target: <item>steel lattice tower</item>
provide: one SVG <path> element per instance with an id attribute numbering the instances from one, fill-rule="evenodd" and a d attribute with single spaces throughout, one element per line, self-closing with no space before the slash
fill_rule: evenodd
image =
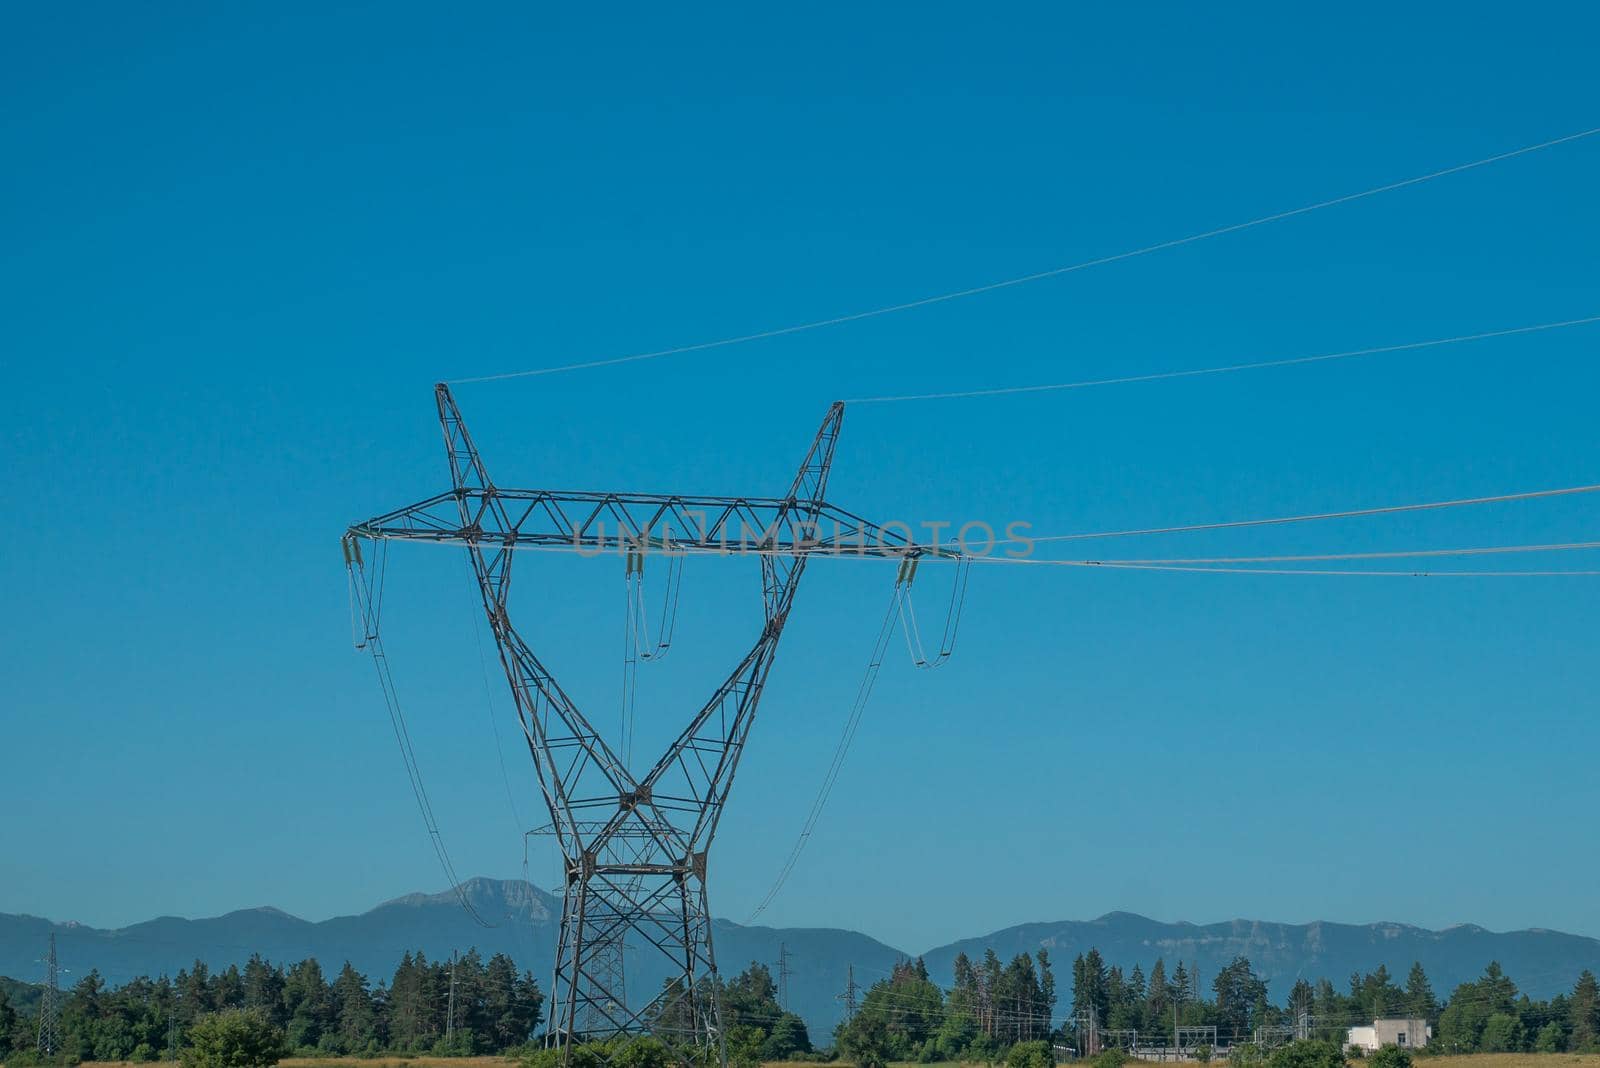
<path id="1" fill-rule="evenodd" d="M 839 402 L 830 408 L 786 494 L 780 497 L 727 497 L 502 489 L 493 484 L 447 385 L 435 392 L 453 488 L 421 502 L 355 525 L 344 538 L 368 645 L 386 673 L 378 636 L 376 579 L 363 563 L 360 542 L 392 539 L 455 544 L 464 547 L 476 580 L 564 861 L 566 882 L 546 1041 L 567 1050 L 577 1040 L 649 1031 L 712 1048 L 724 1062 L 707 887 L 708 853 L 806 564 L 813 555 L 852 555 L 897 558 L 960 554 L 927 546 L 826 503 L 825 489 L 843 415 Z M 563 549 L 586 554 L 752 552 L 760 557 L 763 621 L 748 651 L 650 768 L 637 775 L 573 702 L 513 625 L 508 600 L 513 557 L 524 548 Z M 668 957 L 675 978 L 654 998 L 630 1001 L 621 981 L 624 935 Z"/>
<path id="2" fill-rule="evenodd" d="M 42 1057 L 52 1057 L 61 1050 L 62 1042 L 60 1022 L 59 977 L 55 935 L 52 931 L 49 938 L 49 948 L 44 962 L 46 966 L 46 977 L 40 1005 L 38 1035 L 38 1051 Z"/>

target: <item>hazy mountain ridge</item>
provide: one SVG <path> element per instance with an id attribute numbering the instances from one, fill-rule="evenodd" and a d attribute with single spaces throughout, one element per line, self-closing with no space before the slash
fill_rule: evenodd
<path id="1" fill-rule="evenodd" d="M 360 914 L 310 922 L 266 905 L 201 919 L 162 917 L 111 931 L 32 916 L 0 914 L 0 974 L 35 983 L 42 977 L 41 955 L 54 930 L 66 986 L 94 968 L 114 984 L 142 974 L 174 974 L 199 959 L 215 970 L 257 954 L 280 964 L 314 956 L 335 971 L 348 959 L 375 983 L 388 979 L 403 953 L 420 949 L 432 960 L 475 946 L 485 955 L 503 951 L 547 986 L 560 914 L 560 898 L 525 882 L 472 879 L 462 891 L 490 927 L 480 927 L 449 892 L 404 894 Z M 1600 971 L 1600 940 L 1541 929 L 1497 933 L 1466 923 L 1437 931 L 1392 921 L 1363 925 L 1316 922 L 1300 925 L 1241 919 L 1212 924 L 1165 923 L 1122 911 L 1089 920 L 1026 923 L 928 950 L 923 955 L 935 979 L 947 982 L 957 952 L 978 959 L 991 946 L 1002 959 L 1044 948 L 1052 955 L 1061 989 L 1060 1013 L 1070 1001 L 1070 963 L 1077 954 L 1096 946 L 1111 964 L 1149 966 L 1158 957 L 1199 966 L 1204 984 L 1235 955 L 1247 955 L 1280 999 L 1296 977 L 1328 977 L 1341 987 L 1352 971 L 1371 971 L 1381 963 L 1402 977 L 1413 960 L 1421 960 L 1441 997 L 1496 958 L 1522 989 L 1539 998 L 1569 989 L 1583 967 Z M 791 955 L 791 1002 L 819 1038 L 827 1035 L 843 1013 L 838 997 L 853 964 L 857 982 L 868 987 L 906 953 L 857 932 L 840 929 L 747 927 L 721 919 L 713 924 L 718 963 L 731 976 L 756 959 L 772 965 L 783 943 Z M 654 990 L 665 976 L 649 957 L 640 956 L 629 964 L 629 988 Z"/>
<path id="2" fill-rule="evenodd" d="M 1329 978 L 1342 989 L 1350 973 L 1372 971 L 1382 964 L 1402 979 L 1413 961 L 1422 961 L 1437 994 L 1443 997 L 1457 984 L 1478 977 L 1487 961 L 1498 960 L 1523 991 L 1542 998 L 1570 989 L 1581 970 L 1600 968 L 1600 940 L 1541 929 L 1496 933 L 1476 925 L 1460 924 L 1439 931 L 1388 921 L 1362 925 L 1317 921 L 1301 925 L 1241 919 L 1210 924 L 1164 923 L 1121 911 L 1090 920 L 1024 924 L 934 949 L 923 955 L 934 976 L 946 975 L 959 951 L 976 958 L 991 946 L 1005 960 L 1018 953 L 1048 949 L 1060 975 L 1070 975 L 1070 962 L 1077 954 L 1097 947 L 1109 963 L 1148 968 L 1157 957 L 1199 966 L 1204 984 L 1235 956 L 1248 957 L 1275 997 L 1281 997 L 1296 978 Z"/>

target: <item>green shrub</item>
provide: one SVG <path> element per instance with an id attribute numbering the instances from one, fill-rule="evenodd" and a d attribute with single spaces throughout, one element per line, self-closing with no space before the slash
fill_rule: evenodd
<path id="1" fill-rule="evenodd" d="M 1394 1045 L 1386 1045 L 1373 1053 L 1369 1060 L 1371 1068 L 1412 1068 L 1412 1058 L 1409 1052 Z"/>
<path id="2" fill-rule="evenodd" d="M 1253 1043 L 1244 1043 L 1231 1048 L 1228 1058 L 1229 1068 L 1260 1068 L 1267 1062 L 1267 1051 L 1260 1046 Z"/>
<path id="3" fill-rule="evenodd" d="M 1565 1051 L 1566 1046 L 1566 1035 L 1565 1030 L 1559 1022 L 1552 1020 L 1539 1030 L 1535 1038 L 1534 1047 L 1535 1052 L 1546 1053 L 1553 1053 Z"/>
<path id="4" fill-rule="evenodd" d="M 518 1059 L 520 1068 L 560 1068 L 560 1052 L 555 1049 L 540 1047 L 531 1047 L 523 1050 L 519 1055 Z"/>
<path id="5" fill-rule="evenodd" d="M 1049 1043 L 1042 1041 L 1029 1041 L 1013 1044 L 1007 1054 L 1005 1062 L 1008 1068 L 1052 1068 L 1054 1062 L 1053 1051 Z"/>
<path id="6" fill-rule="evenodd" d="M 228 1010 L 200 1016 L 188 1031 L 189 1044 L 182 1052 L 180 1059 L 183 1068 L 269 1068 L 280 1060 L 284 1053 L 284 1034 L 263 1014 L 254 1010 Z"/>
<path id="7" fill-rule="evenodd" d="M 1292 1042 L 1273 1051 L 1267 1061 L 1268 1068 L 1343 1068 L 1345 1061 L 1344 1051 L 1339 1043 L 1311 1039 Z"/>

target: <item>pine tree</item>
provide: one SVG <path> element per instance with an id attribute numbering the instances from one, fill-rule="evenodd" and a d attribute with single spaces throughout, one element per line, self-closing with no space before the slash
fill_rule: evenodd
<path id="1" fill-rule="evenodd" d="M 1212 985 L 1216 994 L 1217 1022 L 1220 1029 L 1225 1029 L 1236 1040 L 1249 1032 L 1252 1014 L 1266 998 L 1266 984 L 1255 975 L 1247 958 L 1237 955 L 1230 963 L 1219 971 Z"/>
<path id="2" fill-rule="evenodd" d="M 319 963 L 312 957 L 295 964 L 286 974 L 283 995 L 284 1008 L 288 1019 L 286 1034 L 291 1047 L 310 1048 L 318 1046 L 324 1034 L 333 1028 L 332 998 Z"/>
<path id="3" fill-rule="evenodd" d="M 282 1000 L 284 976 L 281 970 L 270 965 L 258 954 L 253 954 L 243 970 L 242 977 L 243 1007 L 265 1013 L 274 1024 L 280 1027 L 286 1022 Z"/>
<path id="4" fill-rule="evenodd" d="M 997 994 L 1001 979 L 1002 969 L 998 956 L 992 948 L 987 948 L 979 975 L 983 1017 L 981 1024 L 985 1034 L 992 1038 L 997 1037 Z"/>
<path id="5" fill-rule="evenodd" d="M 1158 958 L 1151 970 L 1147 985 L 1146 1010 L 1146 1025 L 1152 1028 L 1161 1029 L 1168 1024 L 1170 992 L 1163 958 Z"/>
<path id="6" fill-rule="evenodd" d="M 420 953 L 415 957 L 407 951 L 396 969 L 388 990 L 388 1017 L 390 1042 L 400 1049 L 414 1049 L 419 1045 L 426 1030 L 422 1001 L 424 996 L 422 974 L 426 967 Z"/>
<path id="7" fill-rule="evenodd" d="M 373 1038 L 375 1015 L 373 1003 L 366 977 L 355 970 L 348 959 L 332 986 L 331 992 L 335 1031 L 345 1052 L 352 1053 L 362 1051 Z"/>
<path id="8" fill-rule="evenodd" d="M 1056 984 L 1047 950 L 1041 947 L 1037 954 L 1037 960 L 1039 972 L 1039 1000 L 1036 1012 L 1042 1019 L 1043 1031 L 1048 1032 L 1053 1018 L 1056 1001 Z"/>
<path id="9" fill-rule="evenodd" d="M 236 964 L 230 964 L 225 970 L 217 974 L 212 983 L 212 1003 L 220 1010 L 243 1008 L 244 1001 L 244 987 L 239 968 Z"/>
<path id="10" fill-rule="evenodd" d="M 1568 1048 L 1576 1053 L 1600 1049 L 1600 986 L 1593 972 L 1586 969 L 1580 975 L 1568 1003 L 1568 1017 L 1570 1032 Z"/>
<path id="11" fill-rule="evenodd" d="M 519 1036 L 515 1011 L 517 988 L 517 974 L 512 960 L 504 954 L 495 954 L 486 965 L 484 987 L 484 1006 L 492 1044 L 497 1048 L 504 1048 L 527 1040 L 526 1032 Z"/>
<path id="12" fill-rule="evenodd" d="M 205 963 L 197 959 L 188 973 L 180 970 L 177 980 L 178 992 L 184 1016 L 188 1020 L 192 1020 L 199 1015 L 215 1011 L 218 1007 L 213 1000 L 213 987 L 210 982 L 209 969 Z"/>
<path id="13" fill-rule="evenodd" d="M 10 1004 L 5 989 L 0 986 L 0 1053 L 10 1050 L 12 1046 L 12 1036 L 17 1027 L 17 1014 Z"/>
<path id="14" fill-rule="evenodd" d="M 1092 948 L 1088 953 L 1077 958 L 1074 964 L 1073 1015 L 1079 1020 L 1091 1017 L 1101 1027 L 1106 1025 L 1110 1009 L 1108 972 L 1098 949 Z"/>
<path id="15" fill-rule="evenodd" d="M 1406 1010 L 1411 1017 L 1432 1021 L 1436 1019 L 1438 1011 L 1437 1000 L 1421 963 L 1417 960 L 1411 967 L 1407 980 L 1405 1000 Z"/>
<path id="16" fill-rule="evenodd" d="M 1498 961 L 1491 961 L 1485 969 L 1484 975 L 1479 979 L 1477 985 L 1485 1001 L 1493 1011 L 1510 1015 L 1514 1014 L 1514 1003 L 1518 992 L 1515 984 L 1503 971 Z"/>

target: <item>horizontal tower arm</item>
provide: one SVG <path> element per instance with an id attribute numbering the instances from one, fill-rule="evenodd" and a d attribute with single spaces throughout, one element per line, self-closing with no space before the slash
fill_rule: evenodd
<path id="1" fill-rule="evenodd" d="M 447 492 L 352 526 L 348 534 L 359 537 L 600 554 L 633 550 L 679 553 L 752 553 L 900 558 L 925 555 L 957 558 L 962 554 L 950 548 L 914 542 L 904 524 L 879 525 L 830 504 L 818 502 L 803 518 L 797 517 L 792 499 L 475 488 Z"/>

